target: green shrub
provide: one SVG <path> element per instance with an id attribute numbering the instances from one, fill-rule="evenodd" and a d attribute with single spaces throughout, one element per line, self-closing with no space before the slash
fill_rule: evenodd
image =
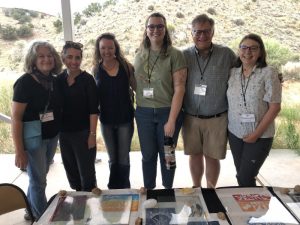
<path id="1" fill-rule="evenodd" d="M 31 22 L 31 19 L 29 11 L 24 9 L 19 9 L 15 8 L 11 10 L 11 15 L 14 19 L 19 21 L 19 23 L 23 24 L 27 22 Z"/>
<path id="2" fill-rule="evenodd" d="M 57 19 L 57 20 L 53 22 L 54 27 L 56 28 L 56 32 L 58 33 L 62 32 L 62 21 L 59 19 Z"/>
<path id="3" fill-rule="evenodd" d="M 40 15 L 39 14 L 37 11 L 30 10 L 28 11 L 31 17 L 36 18 Z"/>
<path id="4" fill-rule="evenodd" d="M 299 128 L 297 131 L 297 128 L 300 123 L 300 117 L 299 106 L 296 105 L 292 107 L 283 106 L 279 116 L 280 123 L 279 123 L 277 128 L 276 133 L 274 140 L 273 147 L 276 146 L 276 148 L 282 148 L 295 149 L 300 155 L 300 133 Z"/>
<path id="5" fill-rule="evenodd" d="M 1 30 L 0 29 L 2 39 L 7 40 L 16 40 L 17 38 L 17 32 L 16 28 L 13 27 L 9 25 L 5 26 L 7 27 L 2 27 Z"/>
<path id="6" fill-rule="evenodd" d="M 213 8 L 209 8 L 208 7 L 207 12 L 212 15 L 216 15 L 217 14 L 215 9 Z"/>
<path id="7" fill-rule="evenodd" d="M 75 12 L 74 15 L 74 24 L 76 25 L 80 23 L 81 19 L 81 14 L 77 12 Z"/>
<path id="8" fill-rule="evenodd" d="M 290 49 L 276 40 L 272 39 L 267 39 L 264 41 L 267 53 L 267 60 L 268 64 L 273 66 L 279 70 L 281 70 L 281 66 L 286 64 L 289 61 L 293 61 L 297 59 L 297 56 L 293 53 L 290 50 Z"/>
<path id="9" fill-rule="evenodd" d="M 116 5 L 116 0 L 106 0 L 103 4 L 103 8 L 105 8 L 110 5 Z"/>
<path id="10" fill-rule="evenodd" d="M 90 17 L 96 14 L 97 13 L 101 12 L 102 8 L 101 4 L 99 3 L 92 3 L 89 5 L 88 6 L 85 10 L 84 9 L 82 13 L 87 17 Z"/>
<path id="11" fill-rule="evenodd" d="M 14 152 L 14 148 L 12 140 L 11 131 L 11 125 L 7 123 L 3 122 L 0 121 L 0 154 L 7 153 L 12 153 Z"/>
<path id="12" fill-rule="evenodd" d="M 11 115 L 11 106 L 13 91 L 13 81 L 7 80 L 3 80 L 0 84 L 0 112 L 10 117 Z M 0 121 L 0 153 L 10 153 L 14 151 L 11 135 L 11 128 L 10 124 Z"/>
<path id="13" fill-rule="evenodd" d="M 13 92 L 13 83 L 12 81 L 8 81 L 4 80 L 5 81 L 1 81 L 0 90 L 0 112 L 8 116 L 11 116 L 11 104 Z"/>
<path id="14" fill-rule="evenodd" d="M 24 57 L 23 52 L 24 54 L 24 50 L 26 43 L 25 41 L 18 41 L 14 44 L 16 45 L 10 50 L 10 54 L 8 58 L 10 62 L 10 65 L 11 69 L 14 69 L 18 67 L 22 61 L 23 57 Z"/>
<path id="15" fill-rule="evenodd" d="M 24 38 L 33 36 L 33 28 L 29 25 L 24 24 L 20 26 L 18 30 L 17 28 L 17 36 L 21 38 Z"/>

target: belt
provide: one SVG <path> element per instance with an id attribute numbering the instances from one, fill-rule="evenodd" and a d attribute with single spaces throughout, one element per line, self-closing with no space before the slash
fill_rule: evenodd
<path id="1" fill-rule="evenodd" d="M 188 114 L 191 116 L 196 117 L 202 119 L 207 119 L 220 117 L 222 114 L 228 112 L 226 111 L 213 115 L 194 115 L 187 113 Z"/>

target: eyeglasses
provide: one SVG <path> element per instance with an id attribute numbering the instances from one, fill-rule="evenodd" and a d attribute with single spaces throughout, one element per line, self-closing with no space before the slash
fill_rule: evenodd
<path id="1" fill-rule="evenodd" d="M 63 48 L 73 48 L 81 50 L 83 48 L 83 44 L 79 43 L 80 42 L 67 41 L 66 42 Z"/>
<path id="2" fill-rule="evenodd" d="M 155 29 L 155 28 L 160 31 L 162 31 L 165 27 L 165 25 L 161 24 L 156 24 L 158 25 L 153 24 L 149 24 L 148 26 L 147 24 L 147 28 L 151 31 L 154 31 Z"/>
<path id="3" fill-rule="evenodd" d="M 194 36 L 198 37 L 201 36 L 202 33 L 204 36 L 208 36 L 212 34 L 212 29 L 205 29 L 203 30 L 192 30 L 193 37 Z"/>
<path id="4" fill-rule="evenodd" d="M 247 50 L 247 49 L 252 52 L 254 52 L 258 51 L 259 47 L 260 46 L 254 46 L 240 45 L 240 47 L 239 47 L 241 51 L 246 52 Z"/>

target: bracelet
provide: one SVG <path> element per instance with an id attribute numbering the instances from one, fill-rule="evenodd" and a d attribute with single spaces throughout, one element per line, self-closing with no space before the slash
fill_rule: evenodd
<path id="1" fill-rule="evenodd" d="M 90 136 L 91 135 L 96 137 L 96 133 L 94 132 L 90 132 Z"/>

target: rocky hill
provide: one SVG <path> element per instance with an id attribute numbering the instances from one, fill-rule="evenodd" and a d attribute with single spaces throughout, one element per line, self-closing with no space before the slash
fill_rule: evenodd
<path id="1" fill-rule="evenodd" d="M 116 5 L 110 4 L 99 13 L 91 17 L 82 17 L 79 25 L 75 25 L 74 40 L 84 44 L 84 63 L 83 68 L 90 70 L 95 38 L 103 32 L 111 32 L 115 34 L 121 45 L 126 56 L 132 61 L 136 50 L 140 44 L 144 27 L 145 19 L 150 13 L 158 11 L 165 15 L 171 32 L 174 45 L 178 47 L 183 47 L 191 43 L 190 26 L 191 19 L 198 14 L 206 13 L 215 19 L 216 25 L 214 42 L 231 46 L 236 45 L 239 39 L 250 32 L 256 33 L 260 35 L 265 39 L 270 38 L 274 39 L 285 45 L 295 54 L 299 54 L 300 46 L 300 0 L 278 0 L 274 1 L 266 0 L 216 0 L 214 1 L 204 0 L 123 0 L 116 3 Z M 22 52 L 27 43 L 33 39 L 44 39 L 48 40 L 56 46 L 57 50 L 60 50 L 64 42 L 62 33 L 57 34 L 52 23 L 59 18 L 43 14 L 31 20 L 34 27 L 34 35 L 26 39 L 19 39 L 15 41 L 6 41 L 0 38 L 0 71 L 14 70 L 17 71 L 22 71 Z M 0 21 L 2 27 L 8 24 L 19 27 L 18 21 L 4 15 L 4 11 L 0 12 Z"/>

